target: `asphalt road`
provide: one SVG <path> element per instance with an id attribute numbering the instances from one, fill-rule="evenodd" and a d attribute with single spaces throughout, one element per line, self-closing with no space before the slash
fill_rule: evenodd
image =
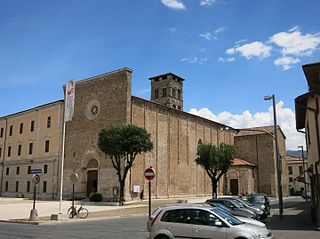
<path id="1" fill-rule="evenodd" d="M 45 224 L 35 225 L 8 223 L 0 223 L 0 238 L 3 239 L 70 239 L 74 238 L 93 239 L 100 239 L 104 238 L 113 239 L 122 239 L 126 238 L 139 239 L 148 239 L 148 233 L 146 230 L 146 224 L 147 216 L 130 216 L 128 217 L 123 217 L 93 220 L 80 220 L 76 222 L 58 223 L 49 225 Z"/>
<path id="2" fill-rule="evenodd" d="M 82 220 L 63 222 L 56 222 L 52 224 L 43 224 L 35 225 L 11 223 L 0 223 L 0 239 L 71 239 L 75 238 L 112 239 L 122 239 L 126 238 L 135 239 L 148 239 L 148 233 L 146 227 L 147 215 L 139 216 L 135 216 L 112 217 L 103 219 L 99 218 L 88 220 Z M 294 198 L 292 199 L 286 199 L 284 202 L 285 215 L 283 220 L 279 220 L 277 213 L 278 204 L 274 201 L 271 205 L 271 214 L 266 223 L 268 228 L 273 232 L 275 238 L 288 239 L 297 238 L 320 239 L 320 232 L 311 227 L 310 216 L 304 208 L 305 202 L 301 199 Z"/>

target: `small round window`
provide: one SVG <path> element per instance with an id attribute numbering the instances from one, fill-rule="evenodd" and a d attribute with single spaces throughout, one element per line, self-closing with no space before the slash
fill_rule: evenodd
<path id="1" fill-rule="evenodd" d="M 86 112 L 86 116 L 89 120 L 93 120 L 97 118 L 99 114 L 100 110 L 100 103 L 96 100 L 92 100 L 87 104 L 85 114 Z"/>

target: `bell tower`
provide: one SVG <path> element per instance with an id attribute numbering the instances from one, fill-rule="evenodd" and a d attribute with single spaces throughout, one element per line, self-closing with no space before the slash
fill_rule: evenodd
<path id="1" fill-rule="evenodd" d="M 149 79 L 151 82 L 151 101 L 155 102 L 168 107 L 180 110 L 183 110 L 183 83 L 184 79 L 172 73 L 166 73 L 168 74 L 157 75 L 159 76 L 150 77 Z"/>

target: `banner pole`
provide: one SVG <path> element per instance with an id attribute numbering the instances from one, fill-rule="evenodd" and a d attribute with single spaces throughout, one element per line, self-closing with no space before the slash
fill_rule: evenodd
<path id="1" fill-rule="evenodd" d="M 62 214 L 62 206 L 63 192 L 64 174 L 64 170 L 65 150 L 65 144 L 66 126 L 66 122 L 72 120 L 74 109 L 75 88 L 75 80 L 71 80 L 67 82 L 65 89 L 64 111 L 63 124 L 62 148 L 61 157 L 61 165 L 60 186 L 60 193 L 59 210 L 59 214 Z"/>
<path id="2" fill-rule="evenodd" d="M 63 187 L 64 171 L 64 156 L 65 140 L 65 130 L 66 124 L 64 120 L 63 129 L 63 139 L 62 148 L 61 165 L 61 169 L 60 186 L 60 193 L 59 210 L 59 214 L 62 214 L 62 205 L 63 191 Z"/>

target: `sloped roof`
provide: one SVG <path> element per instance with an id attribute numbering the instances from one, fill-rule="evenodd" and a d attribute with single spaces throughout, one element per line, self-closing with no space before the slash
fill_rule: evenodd
<path id="1" fill-rule="evenodd" d="M 306 64 L 302 66 L 304 73 L 306 77 L 309 88 L 309 91 L 318 90 L 320 89 L 320 62 L 316 62 L 314 63 Z"/>
<path id="2" fill-rule="evenodd" d="M 248 166 L 253 167 L 256 165 L 249 162 L 239 158 L 235 158 L 233 161 L 232 166 Z"/>
<path id="3" fill-rule="evenodd" d="M 296 128 L 298 130 L 305 128 L 306 113 L 307 105 L 308 98 L 313 96 L 314 95 L 319 95 L 320 89 L 320 62 L 316 62 L 314 63 L 306 64 L 302 66 L 308 85 L 309 91 L 306 93 L 295 98 L 295 102 Z"/>
<path id="4" fill-rule="evenodd" d="M 179 79 L 183 81 L 186 80 L 181 77 L 177 75 L 170 72 L 167 73 L 151 77 L 149 77 L 149 80 L 151 80 L 165 76 L 166 76 L 170 75 Z"/>
<path id="5" fill-rule="evenodd" d="M 268 126 L 254 127 L 249 128 L 245 128 L 239 129 L 239 133 L 236 136 L 236 137 L 239 136 L 256 135 L 261 134 L 269 134 L 267 133 L 273 134 L 274 130 L 274 126 L 272 125 Z M 286 137 L 280 126 L 278 124 L 277 129 L 280 131 L 284 138 L 286 138 Z"/>

